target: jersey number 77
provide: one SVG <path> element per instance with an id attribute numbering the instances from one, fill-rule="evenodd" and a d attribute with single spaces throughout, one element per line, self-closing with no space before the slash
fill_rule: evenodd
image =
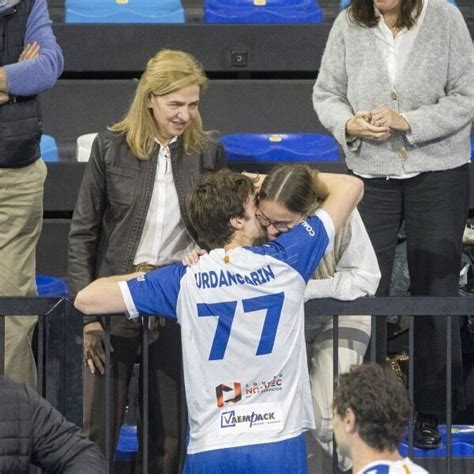
<path id="1" fill-rule="evenodd" d="M 267 309 L 261 335 L 256 354 L 258 356 L 271 353 L 273 348 L 277 330 L 284 301 L 284 291 L 276 294 L 261 296 L 242 300 L 243 312 L 250 315 L 254 312 Z M 228 342 L 231 335 L 232 326 L 238 301 L 223 302 L 208 304 L 203 303 L 197 304 L 197 311 L 199 317 L 213 316 L 218 318 L 218 322 L 209 357 L 209 360 L 220 360 L 224 358 L 225 353 Z"/>

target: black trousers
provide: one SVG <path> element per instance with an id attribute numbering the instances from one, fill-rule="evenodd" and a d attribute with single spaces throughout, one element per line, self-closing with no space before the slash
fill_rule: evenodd
<path id="1" fill-rule="evenodd" d="M 359 209 L 375 250 L 382 275 L 376 296 L 388 296 L 397 241 L 397 236 L 401 223 L 405 222 L 407 242 L 407 257 L 410 276 L 410 291 L 412 295 L 437 296 L 458 296 L 458 289 L 462 250 L 462 237 L 469 206 L 469 169 L 467 164 L 451 170 L 423 173 L 410 179 L 364 179 L 365 193 Z M 414 381 L 415 407 L 419 412 L 430 414 L 444 413 L 445 409 L 446 334 L 447 322 L 443 317 L 415 317 Z M 462 384 L 462 368 L 459 317 L 452 316 L 453 400 L 455 407 L 461 408 L 464 404 Z"/>
<path id="2" fill-rule="evenodd" d="M 149 454 L 149 473 L 158 474 L 175 474 L 179 472 L 179 466 L 184 448 L 183 403 L 182 363 L 180 329 L 176 323 L 167 321 L 165 326 L 160 328 L 158 340 L 149 345 L 149 368 L 148 372 L 149 390 L 149 434 L 148 438 Z M 112 447 L 114 451 L 118 440 L 118 435 L 122 422 L 127 401 L 127 396 L 134 365 L 140 358 L 142 336 L 139 329 L 134 337 L 122 337 L 111 334 L 111 345 L 113 349 L 111 356 L 112 384 Z M 92 375 L 86 367 L 84 373 L 84 428 L 90 439 L 96 442 L 101 450 L 105 453 L 105 377 L 97 373 Z M 141 452 L 140 448 L 135 465 L 135 473 L 143 473 Z M 141 367 L 139 391 L 139 405 L 141 409 L 142 392 L 141 387 L 143 372 Z M 138 438 L 141 443 L 141 413 L 138 422 Z"/>

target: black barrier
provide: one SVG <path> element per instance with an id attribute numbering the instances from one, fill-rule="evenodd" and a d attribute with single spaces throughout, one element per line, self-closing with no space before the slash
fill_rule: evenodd
<path id="1" fill-rule="evenodd" d="M 77 424 L 82 424 L 82 402 L 77 393 L 77 389 L 82 383 L 81 357 L 82 339 L 82 321 L 72 304 L 64 298 L 42 297 L 0 297 L 0 374 L 4 374 L 4 345 L 5 319 L 3 315 L 38 316 L 37 335 L 37 362 L 38 392 L 47 399 L 70 420 Z"/>
<path id="2" fill-rule="evenodd" d="M 68 418 L 77 424 L 81 424 L 82 410 L 81 400 L 73 396 L 70 389 L 82 385 L 77 383 L 82 377 L 82 317 L 65 298 L 24 298 L 2 297 L 0 301 L 0 315 L 39 315 L 38 336 L 38 390 L 57 408 Z M 332 315 L 334 324 L 333 337 L 333 375 L 337 378 L 338 364 L 338 316 L 376 314 L 382 317 L 404 314 L 416 317 L 431 316 L 446 317 L 447 324 L 446 339 L 447 347 L 451 347 L 451 316 L 471 315 L 474 308 L 474 295 L 461 297 L 411 297 L 363 298 L 349 302 L 330 299 L 310 300 L 305 305 L 306 318 Z M 111 348 L 110 343 L 110 317 L 105 319 L 106 367 L 106 456 L 109 462 L 109 472 L 113 472 L 113 452 L 111 427 L 112 423 L 112 401 L 113 395 L 110 365 Z M 445 473 L 453 473 L 451 445 L 452 395 L 452 366 L 451 351 L 447 349 L 446 372 L 446 424 L 447 448 L 445 460 Z M 142 377 L 143 382 L 142 415 L 143 421 L 142 434 L 143 473 L 148 472 L 149 447 L 148 442 L 148 377 Z M 148 374 L 148 325 L 144 324 L 142 347 L 142 372 Z M 4 369 L 4 316 L 0 316 L 0 374 Z M 408 356 L 413 355 L 414 339 L 414 319 L 410 316 Z M 413 400 L 413 357 L 409 357 L 409 367 L 408 388 L 410 399 Z M 409 432 L 409 456 L 413 456 L 413 417 L 411 417 Z M 332 472 L 337 473 L 337 457 L 333 455 Z M 375 352 L 376 341 L 372 340 L 371 360 L 375 360 Z M 373 316 L 372 321 L 373 328 L 377 316 Z M 57 343 L 62 337 L 62 344 Z M 71 359 L 77 361 L 71 364 Z"/>
<path id="3" fill-rule="evenodd" d="M 305 304 L 305 314 L 308 318 L 327 315 L 354 315 L 375 314 L 382 318 L 395 315 L 410 315 L 409 332 L 409 344 L 408 348 L 409 364 L 408 388 L 409 398 L 413 402 L 414 397 L 414 369 L 413 365 L 414 341 L 414 317 L 433 316 L 446 317 L 447 324 L 446 339 L 446 347 L 451 349 L 452 333 L 451 320 L 453 316 L 459 316 L 472 314 L 474 307 L 474 297 L 470 296 L 462 297 L 367 297 L 352 301 L 342 301 L 331 299 L 317 299 L 309 301 Z M 445 473 L 450 474 L 454 472 L 452 458 L 452 354 L 451 350 L 446 350 L 446 444 Z M 337 328 L 333 332 L 333 348 L 334 352 L 333 377 L 337 378 L 337 359 L 338 343 Z M 414 448 L 413 439 L 413 426 L 414 414 L 412 409 L 409 426 L 409 457 L 413 457 Z M 376 340 L 372 339 L 370 360 L 375 362 L 376 350 Z M 337 473 L 337 457 L 333 454 L 332 473 Z M 372 332 L 374 335 L 375 321 L 377 316 L 372 316 Z M 336 327 L 338 316 L 333 316 L 334 327 Z"/>

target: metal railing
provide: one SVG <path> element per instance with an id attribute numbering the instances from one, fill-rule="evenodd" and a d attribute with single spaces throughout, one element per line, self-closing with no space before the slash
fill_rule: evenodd
<path id="1" fill-rule="evenodd" d="M 70 388 L 81 378 L 82 368 L 82 318 L 67 299 L 61 298 L 0 298 L 0 315 L 17 314 L 30 315 L 39 315 L 38 332 L 38 391 L 68 418 L 80 425 L 82 421 L 77 413 L 82 413 L 81 401 L 70 393 Z M 329 315 L 333 318 L 333 376 L 337 377 L 338 365 L 338 317 L 344 315 L 380 315 L 372 317 L 372 332 L 370 360 L 375 361 L 376 348 L 381 341 L 377 341 L 375 327 L 377 318 L 395 315 L 410 315 L 408 347 L 409 365 L 408 387 L 409 397 L 413 402 L 414 390 L 413 354 L 414 350 L 414 317 L 434 316 L 445 318 L 447 323 L 446 340 L 446 347 L 451 348 L 452 333 L 451 322 L 453 316 L 469 315 L 474 313 L 474 295 L 460 297 L 407 297 L 363 298 L 350 302 L 331 299 L 311 300 L 304 305 L 307 318 Z M 105 321 L 105 345 L 106 349 L 105 378 L 106 414 L 105 412 L 106 450 L 105 454 L 109 464 L 109 472 L 113 472 L 113 453 L 114 449 L 111 445 L 111 401 L 113 396 L 110 363 L 111 353 L 110 339 L 111 333 L 110 316 Z M 451 350 L 446 350 L 446 444 L 445 473 L 453 473 L 451 428 L 452 422 L 452 357 Z M 142 403 L 143 422 L 142 437 L 143 473 L 148 472 L 149 447 L 148 442 L 148 377 L 142 377 L 143 398 Z M 149 331 L 147 325 L 143 325 L 142 356 L 142 373 L 148 373 L 148 345 Z M 4 317 L 0 316 L 0 373 L 3 373 L 4 359 Z M 409 427 L 409 457 L 413 456 L 414 449 L 413 438 L 413 415 Z M 57 345 L 58 333 L 56 335 L 54 348 L 50 344 L 53 334 L 59 332 L 63 342 Z M 333 455 L 332 470 L 337 473 L 337 456 Z"/>
<path id="2" fill-rule="evenodd" d="M 0 297 L 0 374 L 4 374 L 5 346 L 4 342 L 5 326 L 5 320 L 4 315 L 38 316 L 37 333 L 37 392 L 45 398 L 71 421 L 77 424 L 82 425 L 82 397 L 77 396 L 77 387 L 82 386 L 82 319 L 71 303 L 64 298 L 42 297 Z"/>

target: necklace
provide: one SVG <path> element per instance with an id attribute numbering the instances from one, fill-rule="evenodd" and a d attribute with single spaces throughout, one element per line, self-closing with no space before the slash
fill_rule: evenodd
<path id="1" fill-rule="evenodd" d="M 386 25 L 390 30 L 392 33 L 394 37 L 401 31 L 402 27 L 397 26 L 397 21 L 392 22 L 388 22 L 384 17 L 384 21 Z"/>

